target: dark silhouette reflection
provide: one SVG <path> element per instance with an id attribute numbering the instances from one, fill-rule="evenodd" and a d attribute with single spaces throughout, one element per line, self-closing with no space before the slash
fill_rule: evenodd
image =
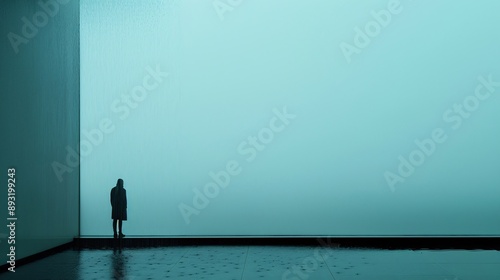
<path id="1" fill-rule="evenodd" d="M 126 191 L 124 188 L 124 183 L 122 179 L 118 179 L 116 186 L 111 189 L 110 198 L 112 209 L 113 228 L 114 234 L 114 238 L 119 238 L 126 237 L 122 230 L 122 221 L 127 221 L 127 200 Z M 118 226 L 118 231 L 116 230 Z"/>
<path id="2" fill-rule="evenodd" d="M 126 256 L 119 251 L 117 253 L 116 249 L 113 254 L 111 256 L 111 263 L 112 263 L 110 279 L 117 279 L 115 280 L 123 279 L 127 279 L 126 274 Z"/>

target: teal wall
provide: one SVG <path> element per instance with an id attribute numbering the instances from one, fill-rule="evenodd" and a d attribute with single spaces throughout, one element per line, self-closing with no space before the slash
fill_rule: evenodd
<path id="1" fill-rule="evenodd" d="M 81 234 L 86 235 L 111 235 L 109 192 L 118 178 L 123 178 L 129 197 L 129 219 L 124 226 L 125 234 L 133 235 L 500 235 L 500 179 L 499 110 L 500 100 L 498 52 L 499 1 L 321 0 L 310 1 L 268 0 L 88 1 L 81 1 Z"/>
<path id="2" fill-rule="evenodd" d="M 53 4 L 42 7 L 38 1 L 20 1 L 9 0 L 0 2 L 0 124 L 1 130 L 0 149 L 0 216 L 2 220 L 0 246 L 2 264 L 6 263 L 8 251 L 7 237 L 10 233 L 3 224 L 7 224 L 7 168 L 16 168 L 16 241 L 16 258 L 19 259 L 71 241 L 79 234 L 79 171 L 77 167 L 62 180 L 58 179 L 53 170 L 52 162 L 64 162 L 67 155 L 66 146 L 76 147 L 79 140 L 79 1 L 39 1 Z M 9 38 L 15 38 L 23 42 L 19 45 Z"/>

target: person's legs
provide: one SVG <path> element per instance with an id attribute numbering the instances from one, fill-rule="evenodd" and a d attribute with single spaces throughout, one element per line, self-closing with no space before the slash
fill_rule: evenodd
<path id="1" fill-rule="evenodd" d="M 118 224 L 120 237 L 125 237 L 125 236 L 122 231 L 122 220 L 118 220 Z"/>
<path id="2" fill-rule="evenodd" d="M 117 238 L 118 234 L 117 233 L 117 219 L 113 219 L 113 226 L 114 238 Z"/>

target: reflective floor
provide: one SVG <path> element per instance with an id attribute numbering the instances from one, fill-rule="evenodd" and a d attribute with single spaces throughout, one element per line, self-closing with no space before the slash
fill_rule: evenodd
<path id="1" fill-rule="evenodd" d="M 291 279 L 383 280 L 500 280 L 500 252 L 481 250 L 474 251 L 454 250 L 433 251 L 341 249 L 342 248 L 327 249 L 319 247 L 281 247 L 259 246 L 194 246 L 139 249 L 126 249 L 122 251 L 98 250 L 66 251 L 17 268 L 15 273 L 0 273 L 0 279 L 94 279 L 98 280 L 107 279 L 209 279 L 220 280 L 229 279 L 233 280 L 250 279 Z"/>

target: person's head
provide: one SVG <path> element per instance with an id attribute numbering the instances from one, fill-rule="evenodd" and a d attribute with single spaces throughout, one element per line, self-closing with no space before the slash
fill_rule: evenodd
<path id="1" fill-rule="evenodd" d="M 123 187 L 123 181 L 121 178 L 117 180 L 117 185 L 116 186 L 124 188 Z"/>

